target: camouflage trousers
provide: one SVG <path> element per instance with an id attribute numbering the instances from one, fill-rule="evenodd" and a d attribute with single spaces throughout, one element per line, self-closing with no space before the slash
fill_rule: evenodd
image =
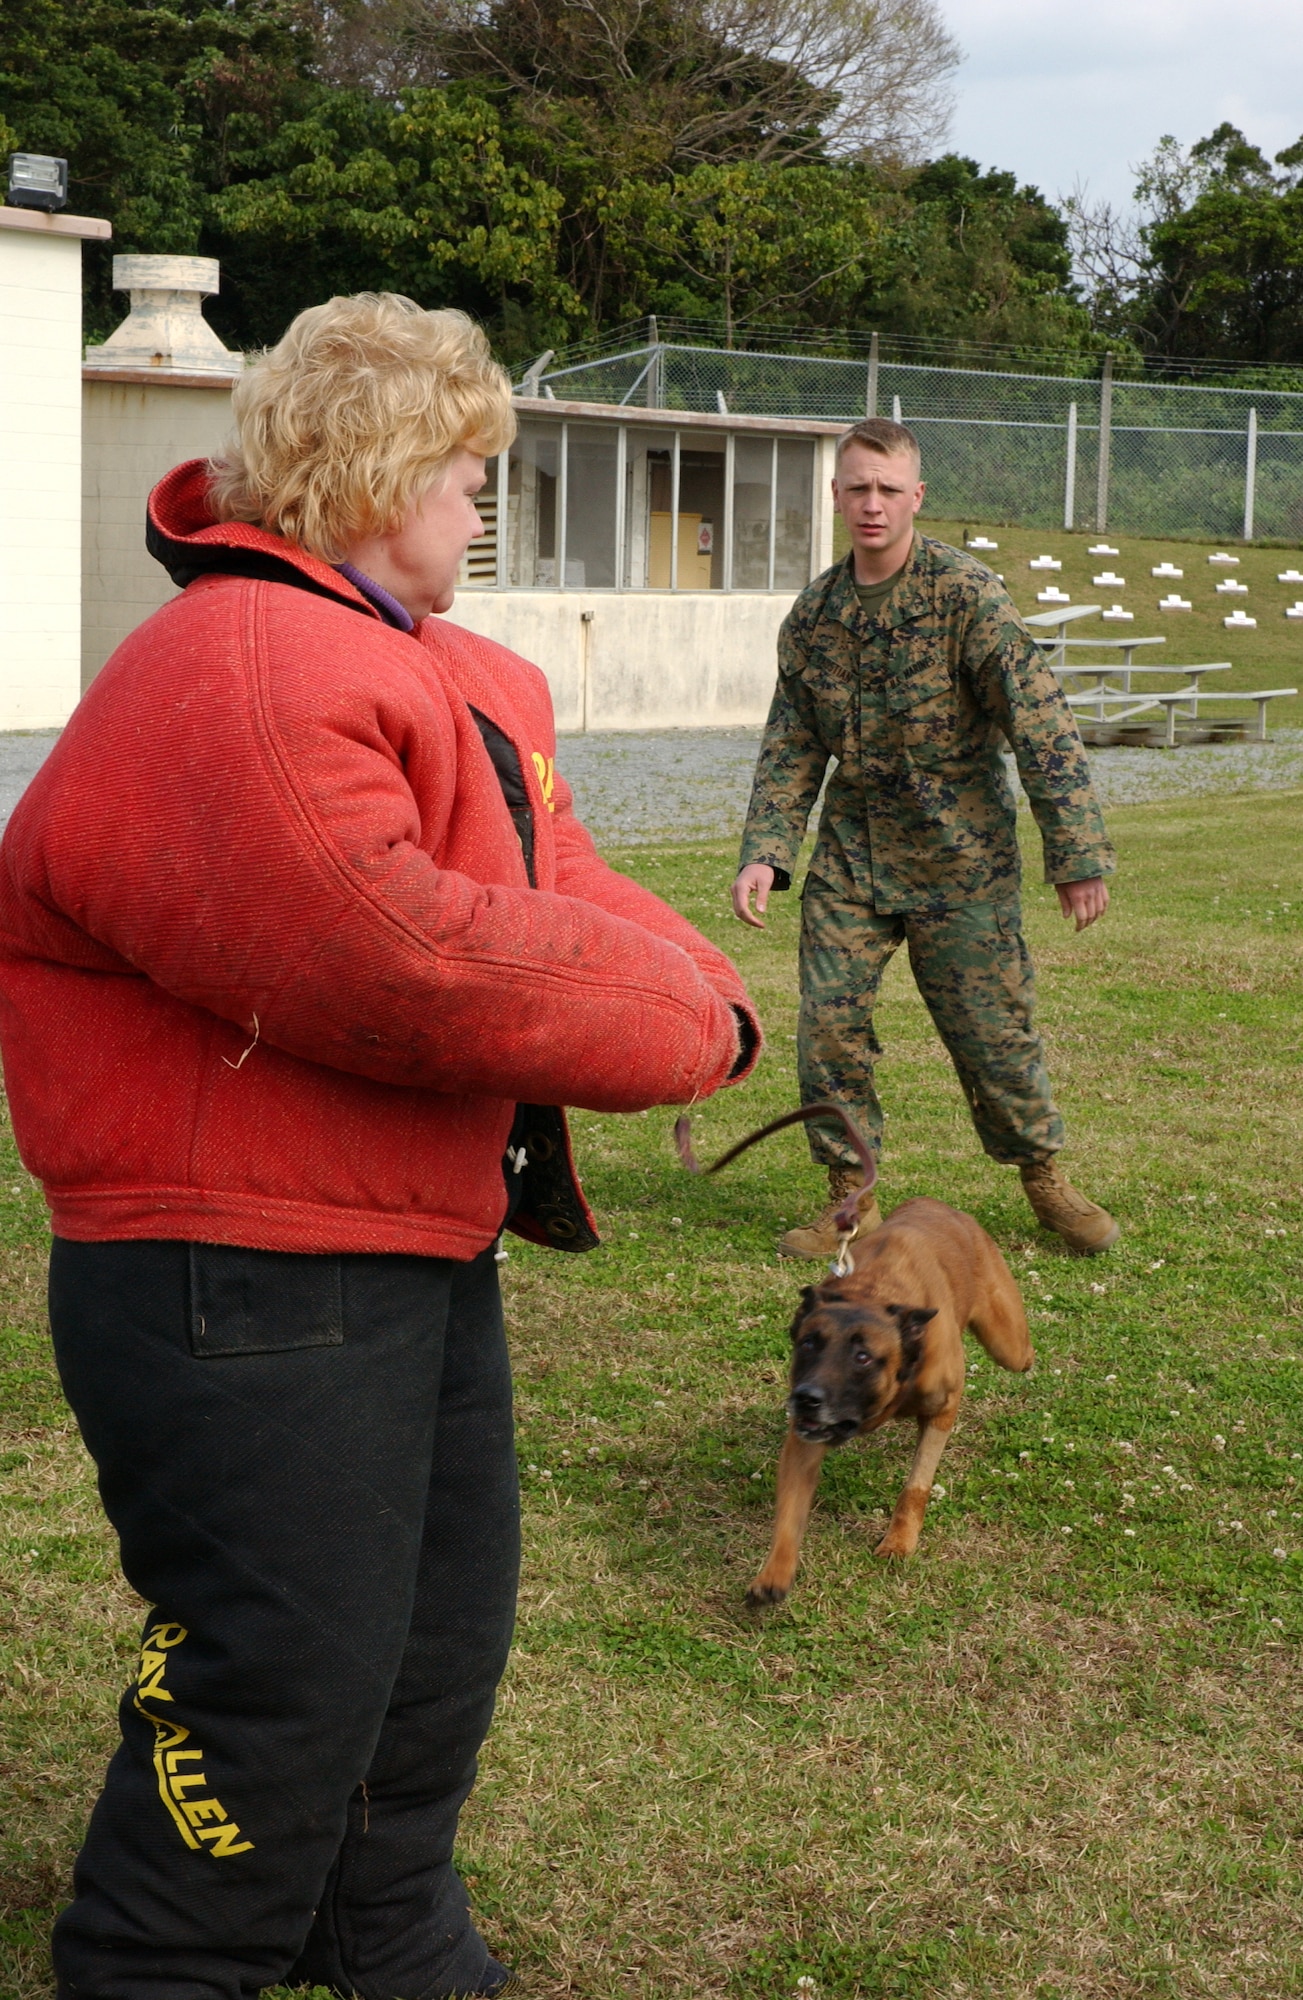
<path id="1" fill-rule="evenodd" d="M 874 1084 L 873 1057 L 883 1051 L 873 1028 L 874 1003 L 886 965 L 904 941 L 914 978 L 959 1077 L 981 1144 L 999 1163 L 1022 1164 L 1044 1159 L 1064 1145 L 1063 1123 L 1054 1104 L 1039 1037 L 1033 1026 L 1034 972 L 1022 932 L 1018 899 L 998 904 L 975 902 L 954 910 L 883 915 L 811 874 L 804 889 L 800 960 L 800 1008 L 797 1043 L 801 1102 L 830 1099 L 843 1105 L 880 1153 L 884 1118 Z M 807 1127 L 812 1157 L 828 1166 L 856 1164 L 853 1150 L 831 1124 Z"/>

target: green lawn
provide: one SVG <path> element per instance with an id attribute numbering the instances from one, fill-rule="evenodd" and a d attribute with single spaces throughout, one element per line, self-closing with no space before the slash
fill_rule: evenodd
<path id="1" fill-rule="evenodd" d="M 879 1013 L 888 1137 L 884 1203 L 927 1192 L 974 1211 L 1007 1251 L 1028 1297 L 1039 1366 L 1017 1379 L 980 1360 L 914 1561 L 887 1568 L 870 1555 L 909 1459 L 903 1430 L 830 1458 L 793 1597 L 778 1613 L 748 1615 L 742 1595 L 765 1550 L 780 1436 L 787 1323 L 804 1270 L 777 1263 L 773 1239 L 819 1197 L 799 1135 L 785 1134 L 710 1181 L 676 1167 L 668 1114 L 576 1118 L 577 1146 L 606 1247 L 573 1260 L 517 1246 L 505 1271 L 517 1367 L 527 1553 L 518 1644 L 464 1831 L 463 1862 L 487 1936 L 540 1997 L 794 1996 L 803 1976 L 824 1995 L 1050 2000 L 1215 1995 L 1277 2000 L 1303 1992 L 1303 1689 L 1303 1282 L 1299 981 L 1303 958 L 1302 798 L 1277 792 L 1115 812 L 1122 873 L 1105 923 L 1075 939 L 1039 886 L 1027 898 L 1045 1031 L 1080 1183 L 1119 1214 L 1127 1234 L 1108 1258 L 1077 1262 L 1035 1231 L 1012 1174 L 985 1162 L 907 970 L 893 966 Z M 0 1240 L 3 1341 L 3 1772 L 1 2000 L 49 2000 L 44 1941 L 111 1738 L 139 1610 L 122 1584 L 46 1354 L 41 1309 L 43 1211 L 9 1152 Z M 703 1158 L 793 1101 L 795 897 L 778 898 L 768 933 L 744 934 L 725 914 L 731 847 L 641 848 L 620 861 L 736 952 L 761 1006 L 770 1040 L 755 1082 L 699 1108 L 694 1131 Z"/>
<path id="2" fill-rule="evenodd" d="M 1303 688 L 1303 620 L 1286 620 L 1285 607 L 1303 599 L 1303 584 L 1282 584 L 1277 576 L 1290 568 L 1303 570 L 1303 550 L 1149 538 L 1108 532 L 1031 529 L 928 518 L 925 508 L 919 527 L 938 539 L 960 545 L 965 529 L 997 541 L 996 552 L 976 552 L 1004 578 L 1020 610 L 1027 614 L 1051 608 L 1037 603 L 1037 593 L 1052 584 L 1068 592 L 1073 602 L 1108 607 L 1117 602 L 1135 615 L 1130 625 L 1091 617 L 1073 622 L 1069 636 L 1086 639 L 1163 635 L 1166 645 L 1140 649 L 1135 659 L 1166 667 L 1228 661 L 1235 671 L 1209 677 L 1207 688 Z M 1303 724 L 1303 696 L 1270 704 L 1268 726 Z M 1258 621 L 1256 631 L 1226 631 L 1221 621 L 1238 605 Z M 1175 591 L 1192 603 L 1190 612 L 1159 612 L 1159 600 Z M 1249 593 L 1243 597 L 1218 597 L 1214 586 L 1229 577 L 1245 583 Z M 1091 578 L 1107 569 L 1125 578 L 1125 588 L 1095 587 Z M 1031 571 L 1030 560 L 1046 553 L 1063 563 L 1060 572 Z M 1151 569 L 1168 561 L 1185 572 L 1181 581 L 1152 578 Z M 1218 548 L 1240 558 L 1235 568 L 1211 566 L 1206 558 Z M 1256 711 L 1218 702 L 1207 712 L 1254 716 Z M 1091 557 L 1088 548 L 1103 541 L 1120 552 L 1116 557 Z M 1150 686 L 1174 692 L 1180 682 L 1155 675 Z M 839 520 L 835 547 L 840 555 L 847 545 Z"/>

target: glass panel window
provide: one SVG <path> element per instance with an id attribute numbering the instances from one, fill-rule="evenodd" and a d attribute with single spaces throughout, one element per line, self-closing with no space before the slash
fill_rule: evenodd
<path id="1" fill-rule="evenodd" d="M 510 451 L 506 511 L 507 583 L 513 587 L 556 587 L 557 517 L 561 435 L 560 426 L 524 422 Z"/>
<path id="2" fill-rule="evenodd" d="M 684 431 L 677 434 L 630 426 L 627 433 L 624 584 L 628 589 L 681 590 L 723 589 L 725 572 L 724 529 L 724 472 L 726 447 L 724 438 Z"/>
<path id="3" fill-rule="evenodd" d="M 723 548 L 725 439 L 717 434 L 681 432 L 680 445 L 677 586 L 679 590 L 723 589 L 725 565 Z"/>
<path id="4" fill-rule="evenodd" d="M 631 589 L 670 588 L 670 525 L 673 502 L 674 434 L 630 425 L 627 434 L 625 482 L 625 527 L 624 586 Z"/>
<path id="5" fill-rule="evenodd" d="M 771 438 L 739 434 L 735 443 L 733 513 L 734 528 L 733 585 L 735 589 L 767 589 L 769 585 L 769 547 L 773 448 Z"/>
<path id="6" fill-rule="evenodd" d="M 613 588 L 616 582 L 616 508 L 618 444 L 618 426 L 569 424 L 566 428 L 567 448 L 565 583 L 567 588 Z"/>
<path id="7" fill-rule="evenodd" d="M 800 590 L 809 581 L 812 545 L 815 451 L 810 441 L 743 433 L 728 439 L 723 431 L 647 428 L 639 424 L 539 422 L 526 418 L 507 457 L 505 482 L 495 460 L 479 504 L 485 531 L 469 549 L 460 580 L 471 585 L 553 589 Z M 732 551 L 725 547 L 731 512 Z"/>
<path id="8" fill-rule="evenodd" d="M 809 442 L 793 439 L 780 439 L 778 443 L 775 516 L 774 589 L 803 589 L 811 577 L 814 452 Z"/>

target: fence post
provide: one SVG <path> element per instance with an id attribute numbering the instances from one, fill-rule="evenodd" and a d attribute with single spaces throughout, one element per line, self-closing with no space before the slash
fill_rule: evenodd
<path id="1" fill-rule="evenodd" d="M 1244 517 L 1243 528 L 1243 540 L 1252 541 L 1254 530 L 1258 417 L 1256 407 L 1250 407 L 1248 418 Z"/>
<path id="2" fill-rule="evenodd" d="M 568 512 L 568 422 L 562 421 L 560 428 L 556 493 L 556 520 L 554 540 L 555 558 L 555 587 L 562 590 L 566 589 Z"/>
<path id="3" fill-rule="evenodd" d="M 1064 529 L 1071 530 L 1074 526 L 1078 407 L 1075 401 L 1069 404 L 1067 423 L 1066 454 L 1064 500 Z"/>
<path id="4" fill-rule="evenodd" d="M 902 416 L 901 403 L 899 395 L 894 395 L 892 403 L 892 421 L 897 424 L 901 424 L 903 420 Z"/>
<path id="5" fill-rule="evenodd" d="M 652 364 L 647 375 L 647 407 L 659 408 L 664 406 L 663 385 L 663 365 L 658 332 L 658 323 L 655 314 L 648 317 L 649 345 L 653 351 Z"/>
<path id="6" fill-rule="evenodd" d="M 1113 356 L 1108 352 L 1104 358 L 1100 395 L 1099 447 L 1098 464 L 1096 519 L 1096 531 L 1103 532 L 1107 526 L 1110 460 L 1113 381 Z"/>
<path id="7" fill-rule="evenodd" d="M 548 364 L 554 357 L 555 350 L 549 348 L 534 360 L 523 375 L 518 392 L 521 396 L 533 398 L 539 395 L 541 378 Z"/>
<path id="8" fill-rule="evenodd" d="M 878 400 L 879 339 L 878 332 L 872 332 L 870 340 L 865 411 L 866 417 L 871 418 L 877 416 Z"/>

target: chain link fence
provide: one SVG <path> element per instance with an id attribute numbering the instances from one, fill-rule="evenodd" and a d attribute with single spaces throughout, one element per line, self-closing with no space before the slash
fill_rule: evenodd
<path id="1" fill-rule="evenodd" d="M 897 416 L 917 433 L 923 450 L 930 513 L 945 518 L 1205 537 L 1303 540 L 1303 393 L 1164 381 L 1123 381 L 991 371 L 877 359 L 876 347 L 867 359 L 727 349 L 653 340 L 612 353 L 528 374 L 521 389 L 560 399 L 681 410 L 853 421 L 867 413 Z"/>

